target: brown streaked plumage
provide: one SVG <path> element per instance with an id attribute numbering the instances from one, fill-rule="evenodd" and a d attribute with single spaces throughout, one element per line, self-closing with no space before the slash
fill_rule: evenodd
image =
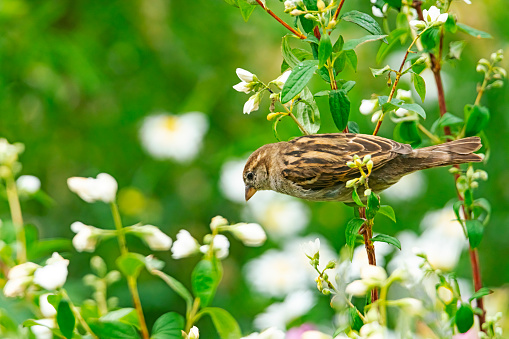
<path id="1" fill-rule="evenodd" d="M 374 164 L 372 173 L 369 178 L 369 186 L 376 193 L 380 192 L 399 181 L 403 176 L 422 169 L 472 162 L 482 162 L 482 156 L 473 153 L 482 146 L 479 137 L 472 137 L 414 150 L 411 146 L 378 136 L 347 133 L 336 133 L 334 134 L 319 134 L 300 137 L 287 142 L 280 142 L 262 146 L 250 156 L 245 166 L 243 176 L 246 187 L 246 202 L 259 190 L 270 190 L 308 200 L 317 201 L 331 201 L 352 202 L 351 193 L 353 189 L 344 187 L 347 181 L 360 176 L 358 169 L 349 167 L 345 164 L 356 155 L 362 158 L 370 154 Z"/>

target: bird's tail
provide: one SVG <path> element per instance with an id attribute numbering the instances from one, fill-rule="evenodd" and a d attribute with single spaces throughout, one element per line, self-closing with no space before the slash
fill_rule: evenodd
<path id="1" fill-rule="evenodd" d="M 478 137 L 468 137 L 462 139 L 448 142 L 441 144 L 414 150 L 411 157 L 415 159 L 420 159 L 419 163 L 423 165 L 420 169 L 424 169 L 428 168 L 473 162 L 481 162 L 484 156 L 472 153 L 482 148 L 481 139 Z"/>

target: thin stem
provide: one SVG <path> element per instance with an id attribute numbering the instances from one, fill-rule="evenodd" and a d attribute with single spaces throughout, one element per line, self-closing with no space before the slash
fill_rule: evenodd
<path id="1" fill-rule="evenodd" d="M 60 291 L 64 299 L 67 300 L 72 311 L 82 326 L 92 337 L 92 338 L 99 339 L 93 332 L 89 326 L 86 322 L 77 308 L 73 303 L 65 290 L 66 289 L 61 288 Z"/>
<path id="2" fill-rule="evenodd" d="M 17 259 L 19 264 L 27 261 L 26 244 L 26 237 L 24 228 L 24 224 L 15 180 L 12 171 L 11 171 L 6 179 L 6 190 L 12 221 L 14 225 L 16 232 L 16 237 L 18 245 L 17 248 Z"/>
<path id="3" fill-rule="evenodd" d="M 117 231 L 117 236 L 121 253 L 123 255 L 128 253 L 127 245 L 126 244 L 125 233 L 122 224 L 121 217 L 119 211 L 118 206 L 115 201 L 110 204 L 110 205 L 112 212 L 113 217 L 115 226 Z"/>
<path id="4" fill-rule="evenodd" d="M 488 78 L 485 76 L 484 80 L 478 92 L 478 94 L 475 101 L 474 105 L 479 105 L 482 97 L 486 88 L 488 82 Z"/>
<path id="5" fill-rule="evenodd" d="M 437 87 L 440 111 L 440 115 L 443 116 L 447 111 L 445 100 L 445 96 L 440 72 L 441 68 L 441 61 L 436 59 L 433 53 L 430 53 L 430 57 L 432 69 Z M 477 249 L 469 248 L 473 279 L 475 290 L 478 291 L 482 286 L 481 271 L 479 262 Z M 478 315 L 479 319 L 479 324 L 482 331 L 486 331 L 481 327 L 485 322 L 485 312 L 482 298 L 476 299 L 477 307 L 481 309 L 482 311 L 481 315 Z M 424 19 L 420 0 L 414 0 L 413 6 L 416 10 L 420 20 Z M 482 86 L 474 103 L 479 104 L 483 93 L 483 88 Z M 451 131 L 448 125 L 444 129 L 444 135 L 451 135 Z M 442 42 L 443 40 L 443 31 L 441 31 L 441 39 L 439 55 L 441 55 L 443 46 Z M 458 200 L 464 201 L 463 197 L 457 189 Z M 470 214 L 464 213 L 466 219 L 470 218 Z M 455 181 L 458 181 L 459 175 L 455 175 Z M 463 211 L 466 212 L 463 204 Z M 457 164 L 455 167 L 460 168 Z M 484 81 L 482 85 L 485 85 Z"/>
<path id="6" fill-rule="evenodd" d="M 135 278 L 131 276 L 127 276 L 127 281 L 128 285 L 139 320 L 143 339 L 149 339 L 149 334 L 145 320 L 137 288 L 137 283 Z M 123 228 L 121 218 L 119 211 L 118 206 L 115 201 L 110 204 L 111 208 L 115 226 L 117 231 L 117 236 L 121 253 L 123 256 L 129 253 L 127 248 L 124 229 Z"/>
<path id="7" fill-rule="evenodd" d="M 256 0 L 257 3 L 270 15 L 285 27 L 298 37 L 303 40 L 307 38 L 307 36 L 301 33 L 295 29 L 290 26 L 280 18 L 273 12 L 264 5 L 261 0 Z"/>
<path id="8" fill-rule="evenodd" d="M 404 74 L 403 70 L 404 66 L 409 54 L 411 51 L 411 49 L 418 40 L 420 37 L 426 30 L 425 30 L 420 33 L 416 35 L 409 47 L 408 47 L 402 62 L 399 69 L 396 73 L 396 77 L 394 82 L 387 102 L 391 101 L 393 97 L 400 79 L 403 74 Z M 377 135 L 383 120 L 386 113 L 382 113 L 382 114 L 377 122 L 377 124 L 373 133 L 373 135 Z"/>
<path id="9" fill-rule="evenodd" d="M 437 144 L 441 143 L 441 140 L 436 136 L 432 134 L 429 130 L 425 128 L 422 124 L 418 123 L 417 126 L 433 143 Z"/>
<path id="10" fill-rule="evenodd" d="M 149 334 L 145 320 L 140 299 L 138 292 L 136 278 L 132 276 L 128 276 L 127 279 L 128 284 L 129 288 L 137 314 L 140 322 L 140 327 L 142 334 L 142 338 L 145 339 L 149 339 Z"/>
<path id="11" fill-rule="evenodd" d="M 334 21 L 337 21 L 339 14 L 345 1 L 346 0 L 341 0 L 339 4 L 337 9 L 336 10 L 334 15 L 333 18 Z"/>
<path id="12" fill-rule="evenodd" d="M 189 313 L 186 321 L 185 332 L 188 333 L 193 325 L 197 319 L 197 313 L 199 309 L 200 305 L 200 298 L 198 297 L 199 298 L 195 298 L 193 305 Z"/>
<path id="13" fill-rule="evenodd" d="M 301 131 L 306 135 L 308 135 L 310 134 L 300 123 L 289 109 L 284 105 L 283 106 L 288 114 L 294 121 L 298 126 Z"/>
<path id="14" fill-rule="evenodd" d="M 360 207 L 359 212 L 360 218 L 365 219 L 365 223 L 363 225 L 361 229 L 361 234 L 363 235 L 365 247 L 368 259 L 370 265 L 376 266 L 376 261 L 375 250 L 373 242 L 371 239 L 372 237 L 372 233 L 373 219 L 366 220 L 366 211 L 364 207 Z M 378 300 L 378 290 L 375 288 L 371 290 L 371 301 L 372 303 Z"/>

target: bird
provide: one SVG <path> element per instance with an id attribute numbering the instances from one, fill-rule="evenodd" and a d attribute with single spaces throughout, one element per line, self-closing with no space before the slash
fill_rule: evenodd
<path id="1" fill-rule="evenodd" d="M 361 176 L 358 168 L 348 167 L 347 162 L 353 161 L 356 154 L 361 159 L 370 154 L 374 167 L 368 178 L 369 188 L 377 194 L 395 184 L 404 176 L 419 170 L 443 166 L 482 161 L 484 156 L 473 153 L 482 147 L 480 137 L 469 137 L 418 149 L 414 149 L 409 145 L 379 136 L 349 133 L 332 133 L 330 134 L 315 134 L 298 137 L 293 140 L 267 144 L 254 151 L 247 160 L 243 173 L 245 188 L 245 200 L 248 201 L 257 191 L 269 190 L 311 201 L 337 201 L 347 203 L 353 203 L 352 195 L 353 187 L 345 187 L 348 181 Z"/>

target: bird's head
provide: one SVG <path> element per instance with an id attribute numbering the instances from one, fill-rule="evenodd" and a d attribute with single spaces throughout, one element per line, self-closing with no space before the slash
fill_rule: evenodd
<path id="1" fill-rule="evenodd" d="M 270 188 L 269 169 L 271 165 L 275 150 L 275 144 L 269 144 L 263 146 L 251 154 L 246 163 L 243 173 L 243 178 L 245 185 L 245 198 L 247 202 L 258 190 L 269 190 Z"/>

